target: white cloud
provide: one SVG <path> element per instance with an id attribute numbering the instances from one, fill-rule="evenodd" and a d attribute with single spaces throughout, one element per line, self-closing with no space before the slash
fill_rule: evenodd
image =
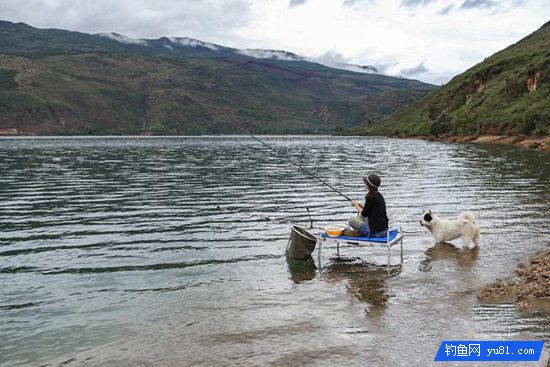
<path id="1" fill-rule="evenodd" d="M 331 50 L 319 56 L 314 58 L 310 58 L 309 61 L 313 61 L 330 67 L 348 70 L 351 71 L 363 73 L 378 73 L 378 68 L 372 65 L 359 65 L 351 63 L 350 59 L 344 57 L 341 53 Z"/>
<path id="2" fill-rule="evenodd" d="M 202 47 L 207 48 L 213 51 L 218 51 L 219 47 L 218 46 L 211 43 L 205 42 L 187 37 L 170 37 L 169 40 L 173 43 L 178 44 L 184 46 L 198 47 Z"/>
<path id="3" fill-rule="evenodd" d="M 293 7 L 296 6 L 301 5 L 307 2 L 307 0 L 290 0 L 289 5 L 289 7 Z"/>
<path id="4" fill-rule="evenodd" d="M 117 33 L 112 32 L 110 33 L 99 33 L 96 35 L 103 37 L 112 39 L 125 44 L 131 44 L 146 45 L 146 41 L 141 39 L 136 39 L 125 36 Z"/>
<path id="5" fill-rule="evenodd" d="M 425 5 L 435 1 L 436 0 L 402 0 L 401 3 L 405 6 L 412 6 Z"/>
<path id="6" fill-rule="evenodd" d="M 131 38 L 158 38 L 164 36 L 185 36 L 203 40 L 216 40 L 237 39 L 235 32 L 244 27 L 254 18 L 250 15 L 251 7 L 250 0 L 212 0 L 208 1 L 198 0 L 175 1 L 165 0 L 41 0 L 0 0 L 0 19 L 17 22 L 21 21 L 40 28 L 59 28 L 92 33 L 109 33 L 114 32 L 126 35 Z"/>
<path id="7" fill-rule="evenodd" d="M 357 4 L 358 5 L 372 4 L 377 0 L 344 0 L 343 3 L 344 6 L 353 6 Z"/>
<path id="8" fill-rule="evenodd" d="M 277 50 L 253 49 L 244 49 L 242 50 L 238 50 L 237 52 L 243 55 L 256 58 L 265 59 L 272 59 L 292 61 L 296 61 L 303 60 L 303 58 L 297 55 L 288 52 Z"/>
<path id="9" fill-rule="evenodd" d="M 417 77 L 421 75 L 425 74 L 429 72 L 429 70 L 425 65 L 425 61 L 424 61 L 419 64 L 410 68 L 406 68 L 401 70 L 401 75 L 408 77 Z"/>
<path id="10" fill-rule="evenodd" d="M 355 1 L 344 6 L 345 1 L 310 0 L 301 6 L 285 12 L 286 5 L 268 1 L 262 8 L 263 12 L 245 29 L 257 39 L 261 39 L 267 45 L 295 52 L 309 58 L 318 58 L 329 51 L 340 56 L 348 64 L 373 65 L 383 72 L 395 76 L 422 63 L 427 70 L 414 76 L 421 80 L 438 84 L 444 83 L 492 54 L 513 43 L 537 29 L 548 19 L 550 3 L 542 0 L 527 0 L 523 2 L 504 0 L 498 12 L 495 8 L 481 8 L 459 9 L 465 0 L 413 1 L 404 4 L 402 0 L 368 1 Z"/>

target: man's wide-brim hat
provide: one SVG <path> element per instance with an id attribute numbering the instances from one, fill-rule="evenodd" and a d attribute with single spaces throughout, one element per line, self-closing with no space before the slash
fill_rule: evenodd
<path id="1" fill-rule="evenodd" d="M 365 185 L 370 186 L 375 188 L 379 188 L 381 181 L 380 177 L 375 174 L 372 174 L 367 177 L 363 177 L 363 182 L 364 180 Z"/>

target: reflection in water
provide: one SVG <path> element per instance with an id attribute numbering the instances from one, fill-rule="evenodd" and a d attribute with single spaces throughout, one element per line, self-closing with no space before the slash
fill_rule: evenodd
<path id="1" fill-rule="evenodd" d="M 303 260 L 299 260 L 287 259 L 287 263 L 290 276 L 293 282 L 297 284 L 307 280 L 311 280 L 315 278 L 315 274 L 316 266 L 314 260 L 310 257 L 309 259 Z"/>
<path id="2" fill-rule="evenodd" d="M 491 326 L 484 331 L 488 334 L 497 334 L 502 331 L 498 329 L 503 327 L 510 333 L 528 335 L 527 333 L 535 333 L 541 335 L 541 338 L 548 340 L 550 337 L 550 312 L 536 309 L 528 313 L 517 313 L 514 304 L 481 304 L 472 309 L 473 319 L 477 322 L 484 323 L 490 325 L 490 322 L 498 321 L 498 328 Z"/>
<path id="3" fill-rule="evenodd" d="M 368 304 L 367 314 L 372 315 L 381 315 L 385 309 L 389 298 L 389 294 L 386 282 L 388 279 L 397 275 L 401 272 L 402 268 L 400 265 L 389 266 L 383 265 L 379 265 L 363 261 L 358 258 L 335 258 L 332 263 L 328 266 L 324 272 L 324 278 L 329 283 L 334 283 L 346 281 L 348 292 L 362 302 Z"/>
<path id="4" fill-rule="evenodd" d="M 455 261 L 459 267 L 468 270 L 474 266 L 479 254 L 479 247 L 464 251 L 449 243 L 444 242 L 442 243 L 437 243 L 425 251 L 426 257 L 420 261 L 419 268 L 422 271 L 431 271 L 432 263 L 439 260 L 448 260 Z"/>

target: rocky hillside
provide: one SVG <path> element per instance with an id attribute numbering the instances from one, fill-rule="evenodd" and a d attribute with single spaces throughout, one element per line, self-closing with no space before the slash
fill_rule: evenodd
<path id="1" fill-rule="evenodd" d="M 436 87 L 421 82 L 375 74 L 367 67 L 363 68 L 370 73 L 361 73 L 327 67 L 287 52 L 270 50 L 238 50 L 184 37 L 149 39 L 133 39 L 114 33 L 94 35 L 53 29 L 37 29 L 25 24 L 0 21 L 0 134 L 192 134 L 237 133 L 235 129 L 193 101 L 205 102 L 219 112 L 242 123 L 249 130 L 264 133 L 310 133 L 331 132 L 339 128 L 349 128 L 368 120 L 380 118 L 421 97 Z"/>
<path id="2" fill-rule="evenodd" d="M 381 119 L 375 123 L 367 123 L 353 130 L 356 134 L 378 134 L 433 135 L 437 136 L 454 135 L 550 135 L 550 21 L 535 32 L 513 45 L 493 55 L 467 71 L 455 77 L 446 85 L 387 117 Z"/>

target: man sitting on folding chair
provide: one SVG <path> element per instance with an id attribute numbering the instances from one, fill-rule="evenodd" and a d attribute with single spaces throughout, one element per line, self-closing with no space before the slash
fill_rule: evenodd
<path id="1" fill-rule="evenodd" d="M 349 222 L 351 228 L 346 229 L 343 234 L 346 236 L 357 237 L 385 237 L 387 234 L 389 220 L 388 220 L 385 201 L 382 195 L 378 190 L 381 183 L 381 179 L 376 174 L 372 174 L 367 177 L 362 178 L 368 191 L 365 197 L 365 205 L 359 204 L 357 200 L 352 200 L 352 205 L 358 212 L 358 217 L 350 217 Z"/>

